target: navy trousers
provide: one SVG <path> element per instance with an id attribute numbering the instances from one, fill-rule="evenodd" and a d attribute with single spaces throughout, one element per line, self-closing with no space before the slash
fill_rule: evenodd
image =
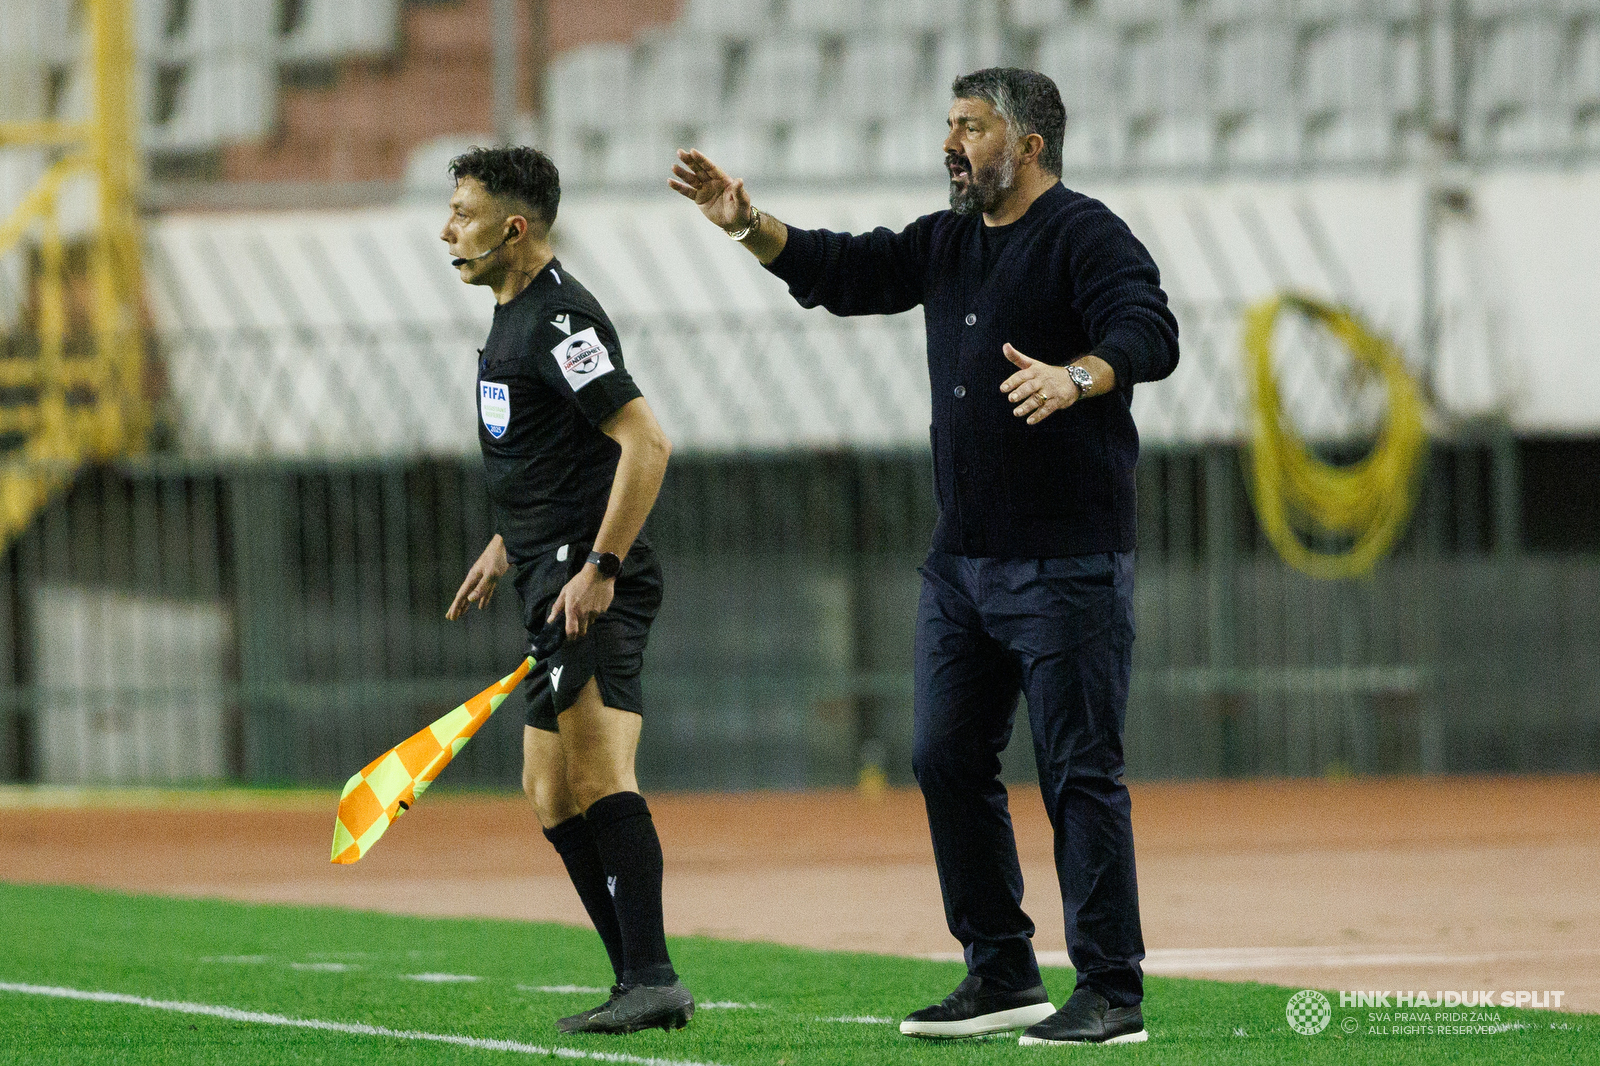
<path id="1" fill-rule="evenodd" d="M 1018 695 L 1025 693 L 1043 798 L 1054 833 L 1054 855 L 1063 904 L 1067 946 L 1080 986 L 1088 986 L 1117 1007 L 1141 1002 L 1144 949 L 1139 916 L 1129 794 L 1123 782 L 1122 738 L 1131 665 L 1133 553 L 1110 553 L 1042 559 L 982 559 L 931 552 L 923 566 L 915 649 L 914 771 L 924 796 L 949 929 L 963 946 L 969 972 L 1002 988 L 1029 989 L 1041 981 L 1031 942 L 1034 926 L 1022 908 L 1023 884 L 999 756 L 1011 737 Z"/>

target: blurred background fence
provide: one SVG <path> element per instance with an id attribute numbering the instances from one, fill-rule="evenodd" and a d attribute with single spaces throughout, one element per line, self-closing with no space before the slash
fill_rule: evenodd
<path id="1" fill-rule="evenodd" d="M 1171 380 L 1140 388 L 1138 642 L 1127 738 L 1130 772 L 1141 777 L 1600 769 L 1600 263 L 1600 0 L 1295 0 L 1014 0 L 822 3 L 511 0 L 0 0 L 0 216 L 24 202 L 74 126 L 98 115 L 86 10 L 131 16 L 129 87 L 139 105 L 141 372 L 101 384 L 139 401 L 141 434 L 114 447 L 37 449 L 26 427 L 6 436 L 5 499 L 20 517 L 0 559 L 0 778 L 47 781 L 335 782 L 511 667 L 525 643 L 511 590 L 465 622 L 445 623 L 443 608 L 491 533 L 474 436 L 473 354 L 488 329 L 488 297 L 459 284 L 438 241 L 450 154 L 501 135 L 551 150 L 569 188 L 555 232 L 559 256 L 613 314 L 632 370 L 678 446 L 649 532 L 667 569 L 668 594 L 648 651 L 641 776 L 648 788 L 794 787 L 853 783 L 865 765 L 909 781 L 911 625 L 934 509 L 927 444 L 928 386 L 919 315 L 847 321 L 797 309 L 774 279 L 662 187 L 674 145 L 694 142 L 755 183 L 762 207 L 802 226 L 897 227 L 942 205 L 938 148 L 952 75 L 997 61 L 1033 64 L 1058 78 L 1069 106 L 1066 182 L 1107 200 L 1153 251 L 1182 327 L 1183 363 Z M 1238 328 L 1245 306 L 1286 289 L 1344 302 L 1401 345 L 1431 401 L 1431 442 L 1414 517 L 1395 553 L 1362 581 L 1319 582 L 1286 568 L 1259 532 L 1244 475 L 1250 419 Z M 90 412 L 95 398 L 58 376 L 108 343 L 87 308 L 95 242 L 110 223 L 95 173 L 62 185 L 49 222 L 21 220 L 0 247 L 0 325 L 7 368 L 0 408 Z M 1324 333 L 1286 321 L 1275 358 L 1289 414 L 1328 457 L 1363 451 L 1384 411 L 1383 394 Z M 520 771 L 519 719 L 500 714 L 460 756 L 451 781 L 509 787 Z M 1032 773 L 1025 728 L 1005 759 L 1014 778 Z"/>

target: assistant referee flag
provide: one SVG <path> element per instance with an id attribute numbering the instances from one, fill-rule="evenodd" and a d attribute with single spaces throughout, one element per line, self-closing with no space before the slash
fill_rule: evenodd
<path id="1" fill-rule="evenodd" d="M 385 753 L 350 778 L 343 791 L 336 816 L 331 862 L 341 864 L 356 863 L 387 829 L 414 802 L 536 664 L 530 655 L 515 671 Z"/>

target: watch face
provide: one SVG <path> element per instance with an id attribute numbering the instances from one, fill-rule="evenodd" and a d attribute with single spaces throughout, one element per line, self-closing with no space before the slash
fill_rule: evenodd
<path id="1" fill-rule="evenodd" d="M 1068 375 L 1078 387 L 1083 395 L 1087 395 L 1093 384 L 1093 378 L 1085 368 L 1074 366 L 1068 368 Z"/>

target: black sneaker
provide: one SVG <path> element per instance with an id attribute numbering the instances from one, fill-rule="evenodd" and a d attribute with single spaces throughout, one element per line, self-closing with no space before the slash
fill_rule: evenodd
<path id="1" fill-rule="evenodd" d="M 1110 1044 L 1145 1042 L 1147 1038 L 1140 1006 L 1111 1008 L 1107 1000 L 1087 987 L 1078 987 L 1061 1010 L 1026 1029 L 1019 1041 L 1021 1045 Z"/>
<path id="2" fill-rule="evenodd" d="M 596 1033 L 619 1034 L 654 1028 L 669 1030 L 685 1028 L 694 1014 L 694 998 L 680 982 L 674 981 L 670 986 L 613 986 L 611 997 L 602 1005 L 576 1015 L 560 1019 L 557 1023 L 558 1030 L 564 1033 Z"/>
<path id="3" fill-rule="evenodd" d="M 1050 1016 L 1053 1008 L 1042 985 L 1023 991 L 983 991 L 981 978 L 969 974 L 943 1002 L 911 1013 L 900 1025 L 901 1034 L 929 1038 L 963 1038 L 1023 1028 Z"/>

